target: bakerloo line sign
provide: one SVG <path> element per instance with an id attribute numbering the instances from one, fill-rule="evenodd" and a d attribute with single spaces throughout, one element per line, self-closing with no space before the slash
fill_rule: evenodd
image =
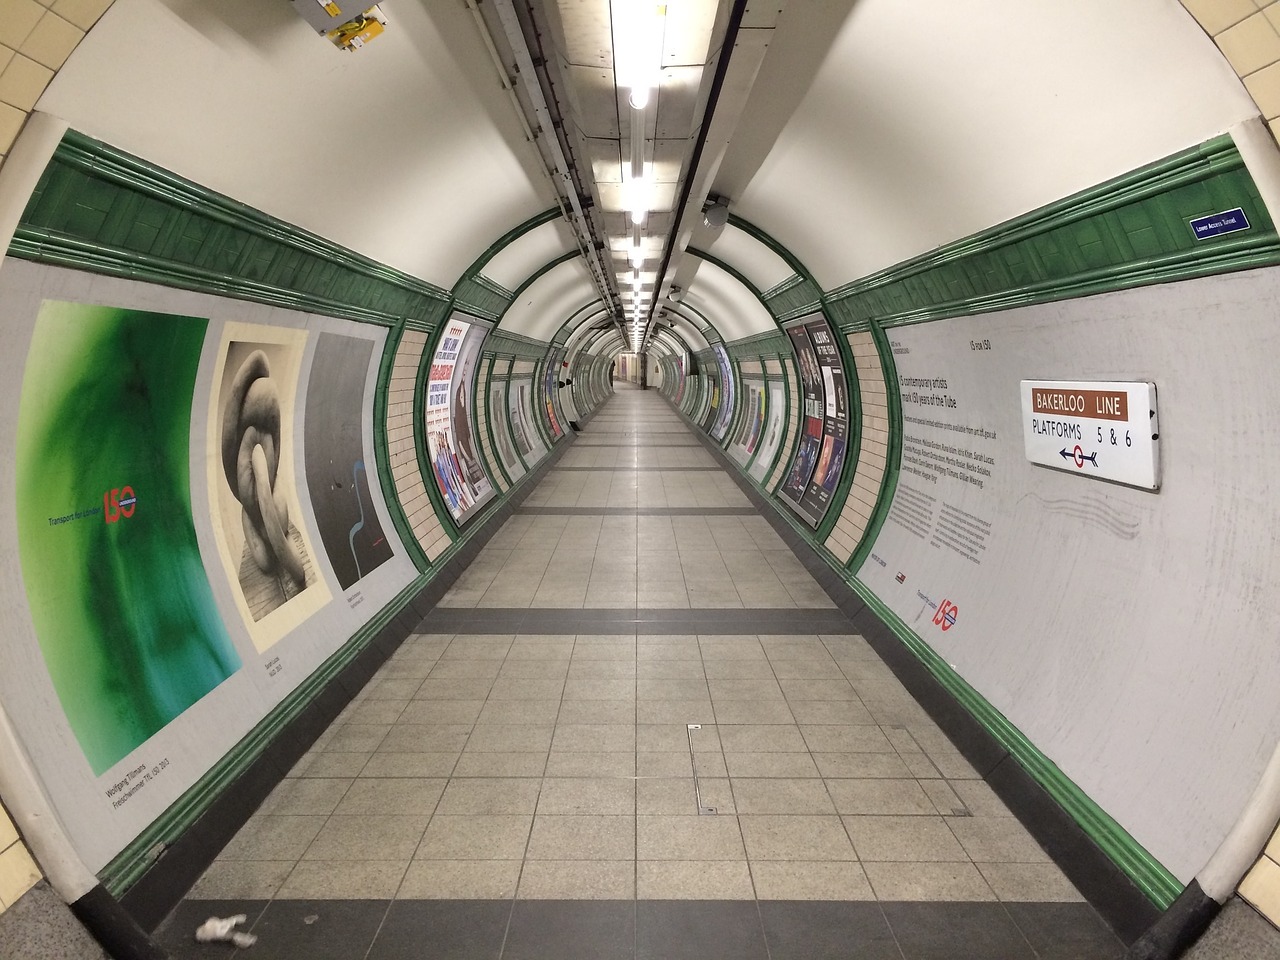
<path id="1" fill-rule="evenodd" d="M 1152 382 L 1048 381 L 1022 380 L 1021 385 L 1021 410 L 1026 458 L 1033 463 L 1095 479 L 1107 480 L 1148 490 L 1159 489 L 1159 439 L 1156 387 Z"/>

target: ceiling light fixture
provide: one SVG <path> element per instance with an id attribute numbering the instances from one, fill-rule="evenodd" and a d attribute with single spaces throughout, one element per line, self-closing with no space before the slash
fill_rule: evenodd
<path id="1" fill-rule="evenodd" d="M 647 0 L 613 0 L 611 5 L 614 47 L 614 67 L 616 84 L 629 90 L 629 102 L 635 110 L 644 110 L 660 80 L 663 36 L 666 6 Z"/>

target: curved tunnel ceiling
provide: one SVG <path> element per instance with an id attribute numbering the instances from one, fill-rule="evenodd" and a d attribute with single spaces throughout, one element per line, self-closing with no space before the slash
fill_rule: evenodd
<path id="1" fill-rule="evenodd" d="M 900 3 L 889 0 L 862 0 L 843 24 L 814 81 L 758 169 L 743 168 L 730 150 L 718 188 L 734 197 L 733 212 L 768 231 L 804 262 L 824 289 L 830 289 L 1064 197 L 1205 140 L 1258 112 L 1217 49 L 1185 10 L 1162 0 L 1105 0 L 1035 5 L 1034 12 L 1018 0 Z M 763 80 L 752 95 L 768 101 Z M 785 14 L 801 14 L 793 3 Z"/>
<path id="2" fill-rule="evenodd" d="M 576 246 L 572 232 L 562 219 L 554 219 L 526 232 L 498 250 L 481 269 L 480 273 L 510 290 L 515 290 L 546 264 L 574 250 Z"/>
<path id="3" fill-rule="evenodd" d="M 579 257 L 557 264 L 532 281 L 511 304 L 499 325 L 502 330 L 550 342 L 567 318 L 587 304 L 600 299 L 588 269 Z"/>
<path id="4" fill-rule="evenodd" d="M 835 0 L 820 11 L 784 3 L 758 74 L 736 80 L 720 99 L 745 98 L 708 189 L 729 198 L 733 212 L 777 238 L 827 290 L 1195 144 L 1257 114 L 1257 108 L 1210 39 L 1184 10 L 1164 0 L 1097 0 L 1037 7 L 1034 17 L 1015 1 L 917 4 L 908 10 L 888 0 Z M 394 6 L 394 27 L 358 56 L 337 54 L 284 5 L 235 0 L 207 6 L 186 0 L 118 0 L 61 70 L 37 105 L 81 131 L 443 288 L 451 287 L 501 236 L 554 204 L 554 192 L 501 82 L 476 20 L 465 6 L 403 2 Z M 686 254 L 669 275 L 688 276 L 687 301 L 729 341 L 770 329 L 774 324 L 753 295 L 723 271 Z M 599 295 L 588 269 L 560 265 L 523 291 L 502 321 L 503 329 L 548 340 L 575 310 Z M 578 243 L 567 223 L 557 219 L 516 238 L 481 268 L 484 275 L 512 291 Z M 792 274 L 781 258 L 743 230 L 696 228 L 692 240 L 764 290 Z M 1157 103 L 1177 103 L 1177 111 L 1151 109 Z"/>
<path id="5" fill-rule="evenodd" d="M 511 228 L 552 205 L 554 198 L 469 14 L 461 4 L 404 2 L 394 7 L 396 25 L 361 55 L 342 55 L 316 34 L 284 3 L 238 0 L 204 4 L 174 0 L 117 0 L 64 66 L 37 105 L 77 129 L 231 197 L 439 286 L 451 287 L 468 265 Z"/>

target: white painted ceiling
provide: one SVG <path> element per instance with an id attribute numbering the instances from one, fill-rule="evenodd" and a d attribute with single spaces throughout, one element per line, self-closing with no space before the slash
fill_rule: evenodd
<path id="1" fill-rule="evenodd" d="M 828 290 L 1201 142 L 1258 113 L 1242 85 L 1194 21 L 1170 0 L 780 0 L 760 69 L 734 88 L 746 106 L 702 181 L 731 201 L 731 210 L 782 242 Z M 357 54 L 341 53 L 309 29 L 284 0 L 118 0 L 67 62 L 37 105 L 80 130 L 259 209 L 447 289 L 499 237 L 555 203 L 553 191 L 466 5 L 440 0 L 387 0 L 388 32 Z M 502 321 L 505 329 L 548 340 L 574 312 L 599 296 L 588 270 L 577 263 L 560 266 L 528 288 Z M 731 340 L 772 325 L 758 304 L 725 272 L 677 256 L 672 270 L 689 276 L 688 297 Z M 566 225 L 557 222 L 526 235 L 487 264 L 485 274 L 511 290 L 574 243 Z M 742 232 L 727 227 L 718 235 L 695 230 L 692 242 L 734 266 L 763 289 L 791 274 L 783 262 Z M 586 173 L 618 169 L 602 153 L 584 157 Z M 603 175 L 593 194 L 604 200 L 613 188 Z M 758 52 L 765 42 L 757 36 L 739 43 Z M 575 33 L 566 46 L 588 42 Z"/>

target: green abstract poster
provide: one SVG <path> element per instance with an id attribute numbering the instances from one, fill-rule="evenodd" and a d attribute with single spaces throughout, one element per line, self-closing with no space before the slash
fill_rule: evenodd
<path id="1" fill-rule="evenodd" d="M 233 674 L 241 663 L 219 616 L 199 551 L 190 503 L 189 458 L 193 388 L 207 324 L 205 320 L 121 309 L 50 301 L 43 304 L 34 331 L 24 375 L 17 441 L 17 494 L 22 572 L 36 635 L 61 706 L 95 775 L 102 774 Z"/>

